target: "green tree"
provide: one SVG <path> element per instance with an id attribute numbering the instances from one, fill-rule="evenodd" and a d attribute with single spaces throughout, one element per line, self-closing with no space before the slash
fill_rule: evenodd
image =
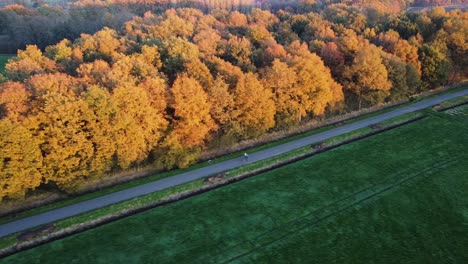
<path id="1" fill-rule="evenodd" d="M 370 104 L 381 103 L 387 95 L 391 87 L 391 84 L 388 80 L 388 72 L 385 66 L 382 62 L 381 51 L 376 47 L 372 45 L 369 45 L 359 51 L 356 55 L 351 66 L 346 69 L 344 74 L 347 82 L 346 83 L 345 88 L 357 96 L 357 108 L 361 109 L 363 100 Z"/>
<path id="2" fill-rule="evenodd" d="M 407 98 L 410 94 L 409 88 L 407 82 L 407 69 L 406 64 L 396 57 L 390 55 L 383 58 L 383 62 L 386 67 L 388 74 L 388 78 L 391 83 L 392 87 L 390 91 L 390 99 L 396 100 L 400 100 L 404 98 Z"/>
<path id="3" fill-rule="evenodd" d="M 421 49 L 422 76 L 422 80 L 426 82 L 431 86 L 440 85 L 444 83 L 448 80 L 450 69 L 450 64 L 445 54 L 433 45 L 424 44 Z"/>

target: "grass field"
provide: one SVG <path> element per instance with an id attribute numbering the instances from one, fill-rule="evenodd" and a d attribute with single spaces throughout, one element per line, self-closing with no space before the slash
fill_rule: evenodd
<path id="1" fill-rule="evenodd" d="M 5 65 L 9 59 L 15 57 L 11 55 L 1 55 L 0 53 L 0 74 L 3 74 L 4 73 L 4 69 Z"/>
<path id="2" fill-rule="evenodd" d="M 327 263 L 331 262 L 388 263 L 461 263 L 468 258 L 468 198 L 465 193 L 468 188 L 468 157 L 465 150 L 468 146 L 468 123 L 436 116 L 431 117 L 324 153 L 261 175 L 191 198 L 111 223 L 98 228 L 11 256 L 0 261 L 4 263 L 62 263 L 66 262 L 89 263 L 139 263 L 146 262 L 169 263 L 219 263 L 223 262 L 250 263 Z"/>

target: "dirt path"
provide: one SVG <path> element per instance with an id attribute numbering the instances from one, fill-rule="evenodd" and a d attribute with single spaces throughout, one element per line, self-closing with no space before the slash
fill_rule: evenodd
<path id="1" fill-rule="evenodd" d="M 185 183 L 228 170 L 239 167 L 245 164 L 243 158 L 236 158 L 195 170 L 120 191 L 85 201 L 14 221 L 0 225 L 0 237 L 5 236 L 44 224 L 49 223 L 123 201 Z M 249 154 L 249 163 L 254 162 L 272 157 L 337 136 L 377 123 L 408 113 L 417 111 L 440 103 L 444 101 L 456 98 L 461 96 L 468 95 L 468 89 L 454 93 L 445 95 L 429 99 L 373 117 L 329 130 L 307 137 L 257 152 Z"/>

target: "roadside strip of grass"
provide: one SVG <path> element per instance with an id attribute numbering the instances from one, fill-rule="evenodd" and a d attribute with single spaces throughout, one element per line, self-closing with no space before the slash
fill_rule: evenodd
<path id="1" fill-rule="evenodd" d="M 443 102 L 440 104 L 434 107 L 435 110 L 442 111 L 452 108 L 468 103 L 468 96 L 464 96 L 457 98 Z"/>
<path id="2" fill-rule="evenodd" d="M 329 139 L 321 143 L 297 149 L 271 158 L 248 164 L 244 166 L 227 171 L 221 175 L 219 179 L 211 183 L 207 181 L 208 177 L 129 200 L 65 219 L 45 226 L 53 229 L 51 233 L 36 231 L 43 229 L 44 226 L 40 227 L 21 233 L 22 235 L 15 234 L 0 238 L 0 257 L 5 256 L 74 234 L 144 211 L 176 201 L 232 183 L 306 158 L 339 146 L 383 132 L 420 119 L 425 116 L 421 111 L 414 113 L 410 113 L 386 121 L 373 128 L 367 127 Z M 22 241 L 18 238 L 24 235 L 29 238 Z"/>
<path id="3" fill-rule="evenodd" d="M 388 106 L 383 109 L 356 116 L 352 113 L 335 118 L 328 119 L 330 121 L 322 120 L 329 123 L 322 123 L 323 126 L 304 132 L 299 132 L 295 135 L 277 140 L 255 147 L 245 149 L 207 161 L 195 164 L 189 168 L 173 170 L 159 173 L 153 173 L 148 176 L 138 178 L 111 186 L 75 196 L 67 196 L 55 202 L 42 206 L 24 210 L 17 213 L 10 214 L 0 217 L 0 224 L 9 222 L 69 205 L 88 200 L 118 191 L 126 189 L 182 173 L 190 171 L 224 161 L 242 156 L 245 151 L 251 153 L 269 148 L 302 138 L 323 132 L 333 128 L 341 124 L 348 124 L 362 120 L 406 106 L 414 102 L 414 100 Z M 427 99 L 440 94 L 445 94 L 462 90 L 468 87 L 468 83 L 463 83 L 448 90 L 443 90 L 442 92 L 434 94 L 425 94 L 420 96 L 416 101 Z M 335 139 L 329 139 L 337 142 L 344 138 L 352 136 L 350 135 L 343 135 Z M 352 134 L 357 134 L 370 130 L 366 128 L 361 130 L 350 132 Z"/>

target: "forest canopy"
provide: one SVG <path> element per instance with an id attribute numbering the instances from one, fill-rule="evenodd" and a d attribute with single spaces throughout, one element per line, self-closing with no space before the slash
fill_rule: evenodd
<path id="1" fill-rule="evenodd" d="M 98 180 L 110 173 L 148 164 L 157 169 L 184 167 L 197 161 L 201 153 L 208 150 L 227 148 L 242 140 L 256 138 L 268 132 L 289 129 L 308 121 L 410 97 L 415 94 L 466 77 L 468 17 L 466 12 L 457 11 L 447 12 L 441 7 L 419 13 L 369 13 L 346 4 L 331 4 L 315 10 L 316 1 L 302 1 L 309 9 L 287 9 L 270 10 L 251 8 L 247 10 L 203 9 L 182 7 L 143 13 L 124 23 L 113 23 L 115 17 L 105 15 L 99 6 L 77 16 L 72 24 L 79 37 L 61 39 L 50 45 L 41 39 L 48 34 L 54 38 L 56 33 L 39 31 L 35 37 L 22 33 L 18 38 L 33 38 L 17 45 L 32 42 L 36 45 L 27 45 L 6 65 L 5 76 L 0 78 L 0 199 L 22 198 L 29 192 L 46 185 L 67 192 L 77 191 L 88 179 Z M 15 5 L 0 10 L 0 23 L 8 34 L 16 31 L 12 28 L 39 23 L 34 18 L 39 14 L 55 17 L 57 25 L 68 19 L 59 7 L 43 6 L 33 9 Z M 108 19 L 105 25 L 97 23 L 98 29 L 79 28 L 89 18 Z"/>

